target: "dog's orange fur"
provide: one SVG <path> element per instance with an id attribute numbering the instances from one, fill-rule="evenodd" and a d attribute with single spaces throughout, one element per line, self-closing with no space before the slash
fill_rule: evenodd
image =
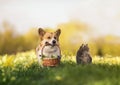
<path id="1" fill-rule="evenodd" d="M 41 40 L 41 41 L 37 48 L 36 49 L 36 53 L 38 57 L 38 59 L 39 61 L 41 56 L 42 58 L 42 52 L 43 54 L 42 50 L 45 45 L 46 47 L 46 48 L 44 52 L 46 54 L 50 56 L 51 55 L 55 54 L 59 57 L 61 57 L 61 54 L 57 52 L 61 51 L 59 50 L 61 49 L 57 47 L 59 47 L 59 37 L 61 33 L 61 30 L 59 29 L 54 32 L 47 32 L 40 28 L 39 27 L 38 34 L 39 32 L 39 36 Z"/>
<path id="2" fill-rule="evenodd" d="M 41 28 L 40 27 L 38 31 L 39 35 L 39 36 L 41 40 L 41 41 L 39 45 L 36 50 L 38 50 L 42 48 L 45 44 L 45 42 L 43 42 L 44 40 L 48 42 L 50 42 L 50 41 L 53 37 L 56 41 L 56 45 L 60 46 L 59 45 L 59 37 L 61 33 L 61 31 L 62 30 L 58 29 L 54 32 L 47 32 L 45 31 Z"/>

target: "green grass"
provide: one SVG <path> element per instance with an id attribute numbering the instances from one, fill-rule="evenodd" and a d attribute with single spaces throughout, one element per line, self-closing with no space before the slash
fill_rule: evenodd
<path id="1" fill-rule="evenodd" d="M 63 55 L 62 61 L 60 65 L 56 67 L 40 67 L 37 62 L 37 59 L 33 51 L 29 52 L 23 53 L 19 53 L 15 55 L 7 55 L 1 56 L 0 61 L 0 85 L 120 85 L 120 75 L 119 77 L 120 70 L 120 66 L 119 62 L 120 58 L 117 57 L 113 58 L 110 57 L 104 58 L 94 57 L 93 60 L 93 64 L 87 65 L 76 65 L 75 60 L 75 56 L 71 55 L 72 56 L 67 55 Z"/>

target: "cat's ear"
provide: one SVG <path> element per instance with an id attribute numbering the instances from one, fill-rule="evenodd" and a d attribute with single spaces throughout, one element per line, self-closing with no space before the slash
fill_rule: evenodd
<path id="1" fill-rule="evenodd" d="M 84 44 L 82 44 L 79 49 L 82 49 L 84 46 Z"/>
<path id="2" fill-rule="evenodd" d="M 89 51 L 89 48 L 87 43 L 85 46 L 85 50 L 88 51 Z"/>
<path id="3" fill-rule="evenodd" d="M 86 44 L 86 47 L 88 47 L 88 44 Z"/>

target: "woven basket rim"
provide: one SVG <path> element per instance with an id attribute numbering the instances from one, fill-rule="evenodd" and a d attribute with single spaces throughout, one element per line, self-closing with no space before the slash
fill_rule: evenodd
<path id="1" fill-rule="evenodd" d="M 47 58 L 42 58 L 45 59 L 59 59 L 57 58 L 49 58 L 45 57 Z"/>

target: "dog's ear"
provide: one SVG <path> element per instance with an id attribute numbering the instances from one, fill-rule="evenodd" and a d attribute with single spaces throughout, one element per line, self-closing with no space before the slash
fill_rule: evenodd
<path id="1" fill-rule="evenodd" d="M 61 29 L 57 29 L 55 32 L 56 36 L 58 36 L 59 37 L 61 33 Z"/>
<path id="2" fill-rule="evenodd" d="M 38 31 L 39 34 L 42 38 L 46 32 L 41 28 L 39 28 Z"/>

